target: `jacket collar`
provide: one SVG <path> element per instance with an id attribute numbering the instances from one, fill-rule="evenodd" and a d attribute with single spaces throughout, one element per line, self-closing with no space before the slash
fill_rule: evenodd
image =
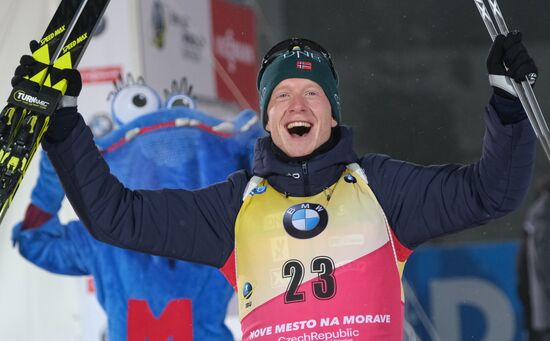
<path id="1" fill-rule="evenodd" d="M 307 196 L 316 194 L 328 187 L 338 180 L 347 164 L 357 161 L 357 157 L 352 148 L 352 135 L 351 128 L 340 125 L 340 139 L 334 147 L 322 153 L 314 154 L 311 159 L 304 161 L 284 161 L 277 157 L 273 150 L 271 137 L 268 136 L 258 139 L 255 146 L 253 174 L 268 179 L 269 184 L 280 192 L 293 196 Z"/>

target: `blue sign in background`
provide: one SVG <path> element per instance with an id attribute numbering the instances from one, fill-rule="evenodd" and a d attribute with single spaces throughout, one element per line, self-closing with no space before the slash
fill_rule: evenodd
<path id="1" fill-rule="evenodd" d="M 512 320 L 515 324 L 513 335 L 509 340 L 521 340 L 523 317 L 523 310 L 517 294 L 517 284 L 516 261 L 518 246 L 517 242 L 504 242 L 500 243 L 467 244 L 456 246 L 428 246 L 417 249 L 409 259 L 405 268 L 404 277 L 412 289 L 428 318 L 433 322 L 433 313 L 430 307 L 441 302 L 430 302 L 433 297 L 433 281 L 458 280 L 464 279 L 473 282 L 478 279 L 492 287 L 507 299 L 513 310 Z M 451 323 L 458 323 L 460 335 L 451 335 L 452 340 L 484 340 L 487 336 L 487 313 L 494 314 L 504 313 L 497 310 L 498 306 L 481 309 L 474 304 L 465 302 L 459 305 L 459 321 L 451 321 Z M 429 328 L 418 315 L 418 310 L 411 306 L 414 302 L 410 297 L 406 297 L 406 319 L 410 323 L 421 340 L 430 340 Z M 437 331 L 441 339 L 445 340 L 444 331 Z"/>

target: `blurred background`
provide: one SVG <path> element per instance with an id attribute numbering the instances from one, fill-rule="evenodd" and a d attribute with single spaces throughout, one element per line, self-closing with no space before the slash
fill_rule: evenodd
<path id="1" fill-rule="evenodd" d="M 175 76 L 185 75 L 194 85 L 201 110 L 222 117 L 228 117 L 247 107 L 257 109 L 255 77 L 261 56 L 274 43 L 292 36 L 304 37 L 317 41 L 331 52 L 340 80 L 343 122 L 354 129 L 355 147 L 358 154 L 375 152 L 421 164 L 468 163 L 478 160 L 484 131 L 483 112 L 492 92 L 488 82 L 485 61 L 491 42 L 473 1 L 393 1 L 277 0 L 117 0 L 111 2 L 99 30 L 80 64 L 85 84 L 79 107 L 90 123 L 98 116 L 109 116 L 110 108 L 106 99 L 118 72 L 142 74 L 150 85 L 161 92 Z M 406 337 L 411 340 L 522 340 L 524 311 L 517 294 L 516 260 L 527 210 L 535 197 L 532 190 L 523 205 L 514 213 L 481 227 L 435 240 L 421 247 L 411 256 L 406 269 Z M 0 340 L 100 340 L 104 321 L 94 299 L 89 280 L 51 275 L 23 260 L 12 246 L 10 238 L 12 226 L 22 218 L 37 176 L 37 162 L 35 158 L 0 229 Z M 59 0 L 0 0 L 0 59 L 4 66 L 0 71 L 0 94 L 7 98 L 11 88 L 9 81 L 21 55 L 28 54 L 28 41 L 39 38 L 58 4 Z M 540 76 L 535 88 L 542 110 L 550 111 L 550 2 L 527 0 L 521 1 L 499 0 L 500 6 L 510 29 L 520 29 L 524 34 L 524 41 L 539 68 Z M 534 178 L 549 173 L 550 165 L 539 147 Z M 233 305 L 227 318 L 238 340 L 239 334 Z M 69 220 L 72 214 L 69 207 L 64 207 L 64 216 Z"/>

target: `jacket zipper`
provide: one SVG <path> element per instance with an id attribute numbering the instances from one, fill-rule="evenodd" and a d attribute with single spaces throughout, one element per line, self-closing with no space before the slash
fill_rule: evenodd
<path id="1" fill-rule="evenodd" d="M 307 163 L 308 162 L 304 161 L 301 164 L 301 166 L 304 178 L 303 180 L 304 186 L 304 192 L 305 196 L 310 196 L 309 189 L 309 179 Z"/>

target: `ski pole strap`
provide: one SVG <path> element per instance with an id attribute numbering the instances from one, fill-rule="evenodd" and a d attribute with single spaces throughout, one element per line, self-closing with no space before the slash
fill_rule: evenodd
<path id="1" fill-rule="evenodd" d="M 499 75 L 489 74 L 489 82 L 491 86 L 499 88 L 516 97 L 518 97 L 518 95 L 512 83 L 512 80 L 508 77 L 503 75 Z"/>

